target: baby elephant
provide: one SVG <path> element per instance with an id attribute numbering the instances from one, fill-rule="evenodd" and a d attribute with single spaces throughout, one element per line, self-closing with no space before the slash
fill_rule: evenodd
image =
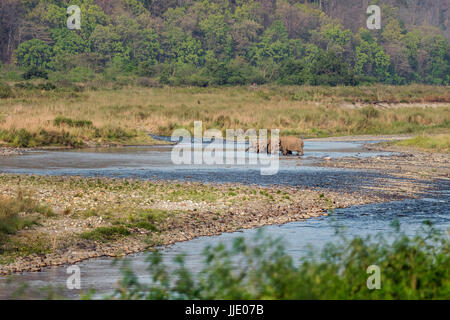
<path id="1" fill-rule="evenodd" d="M 299 155 L 303 156 L 304 154 L 303 150 L 304 146 L 304 144 L 303 140 L 294 136 L 289 136 L 285 137 L 280 137 L 280 151 L 281 149 L 283 155 L 292 154 L 293 151 L 296 151 Z"/>
<path id="2" fill-rule="evenodd" d="M 260 142 L 257 138 L 256 140 L 250 141 L 249 146 L 246 150 L 246 152 L 251 151 L 251 152 L 262 153 L 269 153 L 270 147 L 270 139 L 268 139 L 266 143 L 260 143 Z"/>

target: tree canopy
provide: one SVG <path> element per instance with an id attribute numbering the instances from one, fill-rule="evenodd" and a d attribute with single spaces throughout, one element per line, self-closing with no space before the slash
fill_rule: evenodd
<path id="1" fill-rule="evenodd" d="M 94 75 L 114 78 L 119 75 L 132 75 L 155 78 L 161 83 L 195 85 L 217 85 L 279 82 L 284 84 L 337 85 L 351 85 L 359 83 L 376 82 L 399 84 L 415 82 L 443 85 L 450 84 L 450 43 L 438 27 L 404 21 L 396 8 L 388 4 L 383 6 L 383 22 L 381 30 L 368 30 L 362 23 L 356 32 L 344 26 L 341 20 L 329 16 L 334 0 L 313 1 L 301 0 L 121 0 L 116 1 L 98 0 L 0 0 L 0 56 L 3 62 L 18 65 L 28 77 L 41 76 L 72 81 L 81 81 Z M 66 25 L 68 5 L 78 5 L 81 9 L 81 30 L 69 30 Z"/>

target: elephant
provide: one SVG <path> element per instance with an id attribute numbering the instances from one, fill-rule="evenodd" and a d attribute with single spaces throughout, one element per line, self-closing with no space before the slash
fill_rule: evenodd
<path id="1" fill-rule="evenodd" d="M 292 154 L 293 151 L 296 151 L 299 155 L 303 156 L 304 154 L 303 147 L 304 149 L 304 144 L 303 140 L 294 136 L 288 136 L 286 137 L 280 137 L 279 144 L 279 149 L 275 151 L 277 152 L 281 150 L 283 155 Z M 271 144 L 271 139 L 268 139 L 266 145 L 260 145 L 258 141 L 256 141 L 256 145 L 252 144 L 248 147 L 246 151 L 253 150 L 257 153 L 272 153 Z"/>
<path id="2" fill-rule="evenodd" d="M 280 149 L 283 155 L 292 154 L 293 150 L 297 152 L 299 156 L 303 156 L 304 154 L 303 147 L 304 149 L 304 141 L 301 139 L 294 136 L 287 136 L 285 137 L 280 137 Z"/>
<path id="3" fill-rule="evenodd" d="M 255 140 L 251 141 L 249 146 L 246 150 L 246 152 L 250 151 L 258 153 L 269 153 L 270 147 L 270 139 L 268 139 L 266 144 L 261 144 L 259 140 Z"/>

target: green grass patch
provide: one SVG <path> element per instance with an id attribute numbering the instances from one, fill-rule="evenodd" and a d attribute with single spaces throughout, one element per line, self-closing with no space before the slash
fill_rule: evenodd
<path id="1" fill-rule="evenodd" d="M 0 99 L 14 98 L 14 94 L 10 86 L 4 83 L 0 83 Z"/>
<path id="2" fill-rule="evenodd" d="M 441 134 L 439 135 L 420 135 L 413 138 L 401 141 L 396 142 L 395 144 L 401 146 L 418 148 L 430 151 L 435 151 L 439 152 L 450 153 L 450 134 Z"/>
<path id="3" fill-rule="evenodd" d="M 204 249 L 204 268 L 194 273 L 187 271 L 182 254 L 174 259 L 178 267 L 174 270 L 166 266 L 160 252 L 154 252 L 149 257 L 149 271 L 153 278 L 152 284 L 139 283 L 133 271 L 126 265 L 117 289 L 113 297 L 117 299 L 152 299 L 235 300 L 285 299 L 290 300 L 331 299 L 335 300 L 386 299 L 450 299 L 449 267 L 450 259 L 448 237 L 427 224 L 414 237 L 407 236 L 397 225 L 387 236 L 385 233 L 374 236 L 347 238 L 340 232 L 342 237 L 338 240 L 327 244 L 321 251 L 311 247 L 310 253 L 298 261 L 294 261 L 286 251 L 281 240 L 268 237 L 260 232 L 252 239 L 237 238 L 229 245 L 222 244 Z M 379 267 L 379 285 L 377 289 L 368 285 L 378 286 L 373 266 Z M 176 275 L 175 281 L 166 281 Z"/>
<path id="4" fill-rule="evenodd" d="M 84 145 L 84 142 L 70 133 L 65 131 L 49 131 L 42 129 L 37 132 L 31 132 L 23 128 L 18 130 L 14 129 L 8 130 L 0 130 L 0 140 L 6 143 L 10 146 L 15 147 L 30 147 L 53 146 L 57 146 L 80 147 Z"/>
<path id="5" fill-rule="evenodd" d="M 51 251 L 50 243 L 48 238 L 41 234 L 30 237 L 15 237 L 4 239 L 4 241 L 0 247 L 0 264 L 6 264 L 14 262 L 16 258 L 22 256 L 26 256 L 34 254 L 43 254 L 50 253 Z"/>
<path id="6" fill-rule="evenodd" d="M 55 118 L 53 122 L 55 126 L 59 126 L 66 125 L 70 127 L 81 127 L 81 128 L 85 127 L 89 128 L 93 126 L 93 125 L 92 121 L 86 120 L 73 120 L 73 119 L 61 116 L 59 116 Z"/>
<path id="7" fill-rule="evenodd" d="M 168 217 L 171 213 L 163 210 L 153 209 L 139 209 L 129 214 L 126 218 L 115 219 L 112 223 L 119 226 L 125 226 L 129 228 L 138 228 L 143 229 L 154 232 L 158 232 L 158 228 L 154 225 Z"/>
<path id="8" fill-rule="evenodd" d="M 80 237 L 87 240 L 91 240 L 105 242 L 113 241 L 130 235 L 132 233 L 128 229 L 122 226 L 113 226 L 109 227 L 99 227 L 92 231 L 85 232 L 80 235 Z"/>

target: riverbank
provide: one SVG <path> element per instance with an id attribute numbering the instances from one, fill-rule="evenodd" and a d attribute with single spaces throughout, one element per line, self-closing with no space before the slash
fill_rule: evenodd
<path id="1" fill-rule="evenodd" d="M 14 97 L 0 100 L 0 139 L 11 145 L 20 146 L 55 144 L 76 146 L 86 140 L 99 144 L 114 142 L 132 144 L 146 138 L 147 133 L 170 136 L 176 128 L 184 128 L 192 132 L 194 120 L 202 121 L 204 129 L 217 129 L 223 132 L 227 129 L 264 129 L 279 128 L 282 135 L 298 135 L 307 138 L 350 135 L 375 134 L 406 134 L 437 131 L 448 128 L 448 116 L 450 109 L 450 87 L 439 87 L 415 85 L 405 86 L 390 86 L 376 85 L 356 87 L 322 87 L 265 85 L 256 87 L 232 87 L 210 88 L 167 87 L 159 88 L 126 87 L 113 90 L 106 89 L 94 90 L 87 88 L 81 92 L 57 89 L 46 91 L 39 90 L 17 89 Z"/>
<path id="2" fill-rule="evenodd" d="M 3 213 L 14 215 L 15 230 L 1 233 L 2 222 L 0 218 L 0 274 L 27 271 L 38 271 L 45 267 L 74 263 L 96 257 L 117 257 L 203 236 L 217 235 L 221 233 L 304 220 L 327 214 L 335 208 L 346 208 L 356 205 L 376 203 L 420 197 L 428 193 L 434 180 L 449 180 L 449 155 L 436 153 L 399 153 L 369 157 L 354 156 L 343 158 L 311 158 L 312 166 L 343 168 L 372 171 L 373 174 L 354 177 L 351 183 L 339 180 L 350 178 L 334 174 L 330 179 L 317 179 L 311 182 L 306 175 L 292 175 L 289 179 L 300 179 L 300 186 L 284 186 L 289 180 L 279 180 L 284 185 L 253 185 L 232 182 L 212 183 L 188 182 L 189 176 L 180 181 L 148 176 L 144 179 L 123 179 L 63 176 L 0 174 L 0 195 L 3 203 L 11 203 L 15 206 L 1 208 Z M 365 148 L 386 149 L 386 144 L 370 145 Z M 374 141 L 378 136 L 360 137 L 361 141 Z M 337 137 L 334 141 L 350 141 L 345 137 Z M 382 140 L 393 140 L 396 136 L 384 136 Z M 33 205 L 27 202 L 23 205 L 24 199 L 32 199 Z"/>
<path id="3" fill-rule="evenodd" d="M 4 199 L 15 199 L 19 193 L 22 198 L 31 198 L 46 209 L 26 214 L 33 222 L 14 234 L 3 236 L 0 260 L 0 274 L 27 271 L 38 271 L 45 267 L 75 263 L 86 259 L 103 256 L 116 257 L 202 236 L 207 236 L 264 226 L 299 221 L 328 214 L 330 209 L 414 197 L 419 190 L 426 188 L 411 181 L 402 181 L 402 187 L 387 178 L 380 178 L 385 188 L 384 193 L 366 192 L 332 191 L 322 188 L 275 186 L 266 187 L 240 184 L 205 184 L 197 182 L 162 181 L 146 181 L 130 179 L 92 178 L 1 174 L 0 179 L 0 193 Z"/>
<path id="4" fill-rule="evenodd" d="M 433 180 L 440 179 L 450 181 L 450 153 L 426 152 L 414 147 L 405 147 L 389 143 L 380 143 L 378 144 L 366 144 L 365 148 L 369 150 L 384 151 L 389 151 L 397 153 L 390 156 L 360 158 L 354 157 L 347 157 L 336 159 L 324 159 L 315 165 L 323 167 L 342 168 L 382 172 L 393 176 L 407 178 L 426 180 Z"/>

